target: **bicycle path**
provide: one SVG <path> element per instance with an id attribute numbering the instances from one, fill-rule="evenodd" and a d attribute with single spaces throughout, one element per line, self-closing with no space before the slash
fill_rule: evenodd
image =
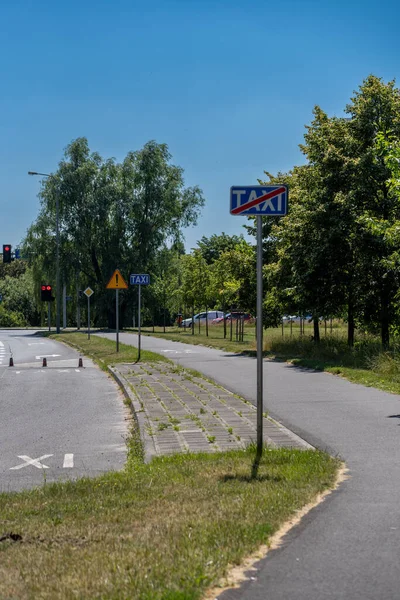
<path id="1" fill-rule="evenodd" d="M 331 374 L 300 369 L 284 363 L 264 361 L 264 410 L 311 444 L 339 456 L 347 462 L 350 478 L 323 503 L 309 513 L 284 539 L 280 548 L 269 553 L 258 565 L 251 579 L 236 590 L 225 591 L 219 596 L 220 600 L 263 600 L 270 597 L 276 600 L 376 600 L 393 600 L 400 597 L 400 456 L 400 397 L 352 383 Z M 183 366 L 195 369 L 255 404 L 256 400 L 256 359 L 209 348 L 143 336 L 141 348 L 164 354 Z M 137 345 L 137 335 L 121 333 L 121 343 Z M 115 334 L 104 333 L 104 337 L 115 339 Z"/>

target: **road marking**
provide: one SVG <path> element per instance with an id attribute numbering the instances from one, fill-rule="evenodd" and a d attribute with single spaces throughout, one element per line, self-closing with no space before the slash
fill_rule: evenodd
<path id="1" fill-rule="evenodd" d="M 75 369 L 75 373 L 76 372 L 80 373 L 80 370 L 79 369 Z"/>
<path id="2" fill-rule="evenodd" d="M 45 345 L 45 343 L 43 342 L 36 342 L 34 343 L 28 343 L 28 346 L 39 345 Z"/>
<path id="3" fill-rule="evenodd" d="M 43 358 L 52 357 L 57 357 L 62 356 L 57 354 L 53 354 L 51 355 L 40 355 L 35 357 L 37 361 L 38 360 Z"/>
<path id="4" fill-rule="evenodd" d="M 64 468 L 73 468 L 74 464 L 73 458 L 74 456 L 74 454 L 65 454 L 64 458 L 63 467 Z"/>
<path id="5" fill-rule="evenodd" d="M 36 459 L 32 459 L 32 458 L 26 455 L 18 455 L 18 459 L 19 458 L 25 461 L 25 462 L 21 464 L 14 467 L 10 468 L 10 470 L 16 470 L 21 469 L 29 465 L 35 466 L 37 468 L 42 469 L 46 469 L 51 468 L 45 465 L 40 462 L 41 461 L 54 455 L 52 454 L 46 454 Z"/>

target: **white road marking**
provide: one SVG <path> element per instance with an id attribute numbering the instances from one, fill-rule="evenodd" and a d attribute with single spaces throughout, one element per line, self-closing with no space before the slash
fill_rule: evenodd
<path id="1" fill-rule="evenodd" d="M 46 454 L 36 459 L 32 459 L 32 458 L 26 455 L 18 455 L 18 458 L 20 458 L 25 461 L 25 462 L 21 464 L 14 467 L 10 468 L 10 470 L 16 470 L 21 469 L 29 465 L 35 466 L 37 468 L 42 469 L 46 469 L 51 468 L 45 465 L 40 462 L 41 461 L 54 455 L 52 454 Z"/>
<path id="2" fill-rule="evenodd" d="M 80 370 L 79 369 L 75 369 L 75 373 L 76 372 L 80 373 Z"/>
<path id="3" fill-rule="evenodd" d="M 15 371 L 16 375 L 20 374 L 22 372 L 20 371 Z"/>
<path id="4" fill-rule="evenodd" d="M 64 468 L 73 468 L 74 464 L 73 458 L 74 456 L 74 454 L 65 454 L 64 458 L 63 467 Z"/>
<path id="5" fill-rule="evenodd" d="M 41 355 L 34 357 L 38 360 L 43 358 L 52 357 L 57 357 L 62 356 L 57 354 L 53 354 L 51 355 Z"/>
<path id="6" fill-rule="evenodd" d="M 28 343 L 28 346 L 39 345 L 45 345 L 45 343 L 43 342 L 36 342 L 34 343 Z"/>

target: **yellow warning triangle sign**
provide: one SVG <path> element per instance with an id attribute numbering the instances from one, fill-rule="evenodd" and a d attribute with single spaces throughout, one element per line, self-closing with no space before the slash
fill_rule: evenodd
<path id="1" fill-rule="evenodd" d="M 106 289 L 128 289 L 128 286 L 126 282 L 118 269 L 116 269 L 113 274 L 108 283 L 106 287 Z"/>

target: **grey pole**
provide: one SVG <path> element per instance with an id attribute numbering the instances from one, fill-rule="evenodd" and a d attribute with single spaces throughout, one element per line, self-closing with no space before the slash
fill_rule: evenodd
<path id="1" fill-rule="evenodd" d="M 60 332 L 60 284 L 59 261 L 59 195 L 57 191 L 56 200 L 56 306 L 56 331 L 58 335 Z"/>
<path id="2" fill-rule="evenodd" d="M 66 285 L 64 282 L 63 287 L 63 328 L 65 329 L 67 325 L 67 310 L 66 291 Z"/>
<path id="3" fill-rule="evenodd" d="M 261 455 L 263 447 L 263 321 L 262 317 L 263 295 L 262 264 L 262 216 L 258 215 L 257 218 L 257 319 L 256 323 L 257 337 L 257 454 Z"/>
<path id="4" fill-rule="evenodd" d="M 88 297 L 88 338 L 90 341 L 90 297 Z"/>
<path id="5" fill-rule="evenodd" d="M 138 288 L 138 361 L 140 360 L 141 348 L 141 286 L 139 283 Z"/>
<path id="6" fill-rule="evenodd" d="M 51 331 L 51 304 L 52 303 L 48 302 L 48 330 Z"/>
<path id="7" fill-rule="evenodd" d="M 81 323 L 80 306 L 79 302 L 80 298 L 79 293 L 79 273 L 80 272 L 76 271 L 76 313 L 77 329 L 80 330 Z"/>
<path id="8" fill-rule="evenodd" d="M 119 290 L 117 288 L 116 291 L 116 352 L 119 352 L 119 301 L 118 294 Z"/>

